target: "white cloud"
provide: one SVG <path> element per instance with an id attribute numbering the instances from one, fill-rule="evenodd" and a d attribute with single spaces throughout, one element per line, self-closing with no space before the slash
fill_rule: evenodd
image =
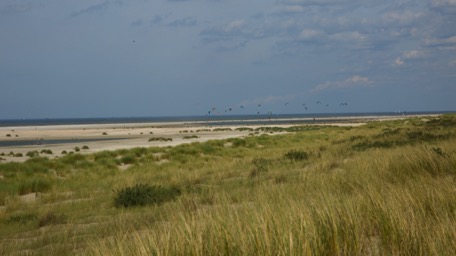
<path id="1" fill-rule="evenodd" d="M 306 10 L 303 6 L 299 5 L 286 5 L 284 8 L 285 12 L 297 13 L 304 12 Z"/>
<path id="2" fill-rule="evenodd" d="M 422 58 L 426 55 L 425 52 L 418 50 L 410 50 L 412 51 L 407 51 L 402 53 L 401 56 L 397 57 L 394 61 L 392 65 L 397 67 L 405 64 L 405 60 L 414 60 Z"/>
<path id="3" fill-rule="evenodd" d="M 435 47 L 439 49 L 452 50 L 456 50 L 456 35 L 446 38 L 434 38 L 425 40 L 425 46 L 431 47 Z"/>
<path id="4" fill-rule="evenodd" d="M 245 25 L 245 21 L 242 19 L 240 20 L 236 20 L 231 22 L 224 27 L 224 31 L 229 32 L 238 31 L 242 29 Z"/>
<path id="5" fill-rule="evenodd" d="M 366 40 L 366 36 L 356 31 L 352 32 L 344 32 L 336 33 L 330 36 L 330 38 L 337 41 L 350 42 L 358 42 Z"/>
<path id="6" fill-rule="evenodd" d="M 423 51 L 415 50 L 411 50 L 413 51 L 408 51 L 403 53 L 403 57 L 407 58 L 408 59 L 415 59 L 420 58 L 425 56 L 424 52 Z"/>
<path id="7" fill-rule="evenodd" d="M 409 24 L 424 16 L 423 12 L 418 12 L 406 11 L 404 12 L 389 12 L 383 15 L 383 21 L 384 21 L 388 23 L 403 24 Z"/>
<path id="8" fill-rule="evenodd" d="M 456 6 L 456 0 L 432 0 L 431 3 L 434 6 Z"/>
<path id="9" fill-rule="evenodd" d="M 397 57 L 399 58 L 396 58 L 393 64 L 393 66 L 400 66 L 404 65 L 404 61 L 400 58 L 402 57 Z"/>
<path id="10" fill-rule="evenodd" d="M 323 32 L 318 30 L 310 29 L 303 29 L 299 35 L 299 39 L 304 40 L 308 40 L 313 39 L 319 37 L 323 35 Z"/>
<path id="11" fill-rule="evenodd" d="M 367 87 L 371 86 L 373 82 L 367 77 L 359 76 L 360 75 L 356 75 L 352 77 L 342 81 L 328 81 L 324 83 L 318 85 L 311 90 L 311 92 L 316 92 L 329 89 L 345 88 L 360 87 Z"/>
<path id="12" fill-rule="evenodd" d="M 239 20 L 234 20 L 226 24 L 220 26 L 216 26 L 202 30 L 200 34 L 205 42 L 215 42 L 226 41 L 234 39 L 240 39 L 243 41 L 263 38 L 268 35 L 265 30 L 261 27 L 255 27 L 254 24 L 249 24 L 243 19 L 237 19 Z"/>

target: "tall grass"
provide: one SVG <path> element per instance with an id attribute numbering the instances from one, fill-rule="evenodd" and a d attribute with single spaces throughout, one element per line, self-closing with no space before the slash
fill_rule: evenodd
<path id="1" fill-rule="evenodd" d="M 0 164 L 0 185 L 11 184 L 0 190 L 6 210 L 0 216 L 0 254 L 5 255 L 27 252 L 37 254 L 128 255 L 456 255 L 456 195 L 454 186 L 456 178 L 456 126 L 448 125 L 456 122 L 456 116 L 449 115 L 425 121 L 419 119 L 372 123 L 366 126 L 348 129 L 333 127 L 296 127 L 288 134 L 196 143 L 169 148 L 150 148 L 97 153 L 93 155 L 74 155 L 54 160 L 37 160 L 20 164 Z M 180 196 L 142 207 L 116 208 L 113 203 L 119 188 L 132 187 L 147 183 L 175 188 Z M 16 197 L 19 185 L 38 178 L 46 179 L 53 187 L 33 204 L 22 204 Z M 116 164 L 125 156 L 135 159 L 135 165 L 126 171 L 120 171 Z M 33 242 L 23 243 L 23 238 Z"/>

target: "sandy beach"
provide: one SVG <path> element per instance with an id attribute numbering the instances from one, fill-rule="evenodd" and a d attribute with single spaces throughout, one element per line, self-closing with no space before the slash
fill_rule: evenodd
<path id="1" fill-rule="evenodd" d="M 264 124 L 250 124 L 226 125 L 219 121 L 217 125 L 200 122 L 185 123 L 185 122 L 109 124 L 63 125 L 35 126 L 0 127 L 0 156 L 3 162 L 20 162 L 29 159 L 26 154 L 31 151 L 51 150 L 53 154 L 39 154 L 51 158 L 61 157 L 63 151 L 74 152 L 79 148 L 79 153 L 89 153 L 108 150 L 128 149 L 138 147 L 151 147 L 156 146 L 160 147 L 173 146 L 185 143 L 200 142 L 211 140 L 234 138 L 249 136 L 251 131 L 240 131 L 235 128 L 247 127 L 252 129 L 271 126 L 278 127 L 285 127 L 307 125 L 359 126 L 374 121 L 409 118 L 410 116 L 397 115 L 384 117 L 380 116 L 352 117 L 320 118 L 314 123 L 299 123 L 299 121 L 310 121 L 306 119 L 298 120 L 294 119 L 280 120 L 286 122 L 279 124 L 268 124 L 268 120 L 264 120 Z"/>

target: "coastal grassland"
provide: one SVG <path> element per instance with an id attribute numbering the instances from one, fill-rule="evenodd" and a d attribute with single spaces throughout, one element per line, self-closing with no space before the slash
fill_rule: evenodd
<path id="1" fill-rule="evenodd" d="M 359 127 L 323 127 L 313 126 L 293 127 L 289 130 L 262 128 L 258 136 L 187 144 L 174 147 L 159 148 L 155 147 L 101 152 L 89 155 L 75 154 L 51 160 L 39 156 L 22 163 L 0 163 L 0 255 L 54 255 L 58 254 L 107 255 L 456 255 L 456 120 L 456 115 L 445 115 L 437 117 L 375 122 Z M 135 206 L 130 196 L 147 197 L 163 193 L 157 188 L 174 188 L 173 196 Z M 116 205 L 115 200 L 122 191 L 134 191 L 127 195 L 128 207 Z M 266 135 L 271 131 L 288 132 L 280 135 Z"/>

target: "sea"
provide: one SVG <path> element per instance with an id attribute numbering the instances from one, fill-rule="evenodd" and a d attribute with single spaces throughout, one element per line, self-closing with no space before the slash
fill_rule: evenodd
<path id="1" fill-rule="evenodd" d="M 42 126 L 59 125 L 116 124 L 139 123 L 173 123 L 177 122 L 192 123 L 202 123 L 205 125 L 225 125 L 262 124 L 266 122 L 270 124 L 297 123 L 310 123 L 318 121 L 319 119 L 325 122 L 333 122 L 340 121 L 341 118 L 349 118 L 345 120 L 348 120 L 369 117 L 370 116 L 390 117 L 397 116 L 427 115 L 455 113 L 455 111 L 437 111 L 433 112 L 380 112 L 358 113 L 329 113 L 307 114 L 287 114 L 259 115 L 216 115 L 194 116 L 172 116 L 150 117 L 110 117 L 88 118 L 56 118 L 34 119 L 18 119 L 0 120 L 0 127 Z"/>

